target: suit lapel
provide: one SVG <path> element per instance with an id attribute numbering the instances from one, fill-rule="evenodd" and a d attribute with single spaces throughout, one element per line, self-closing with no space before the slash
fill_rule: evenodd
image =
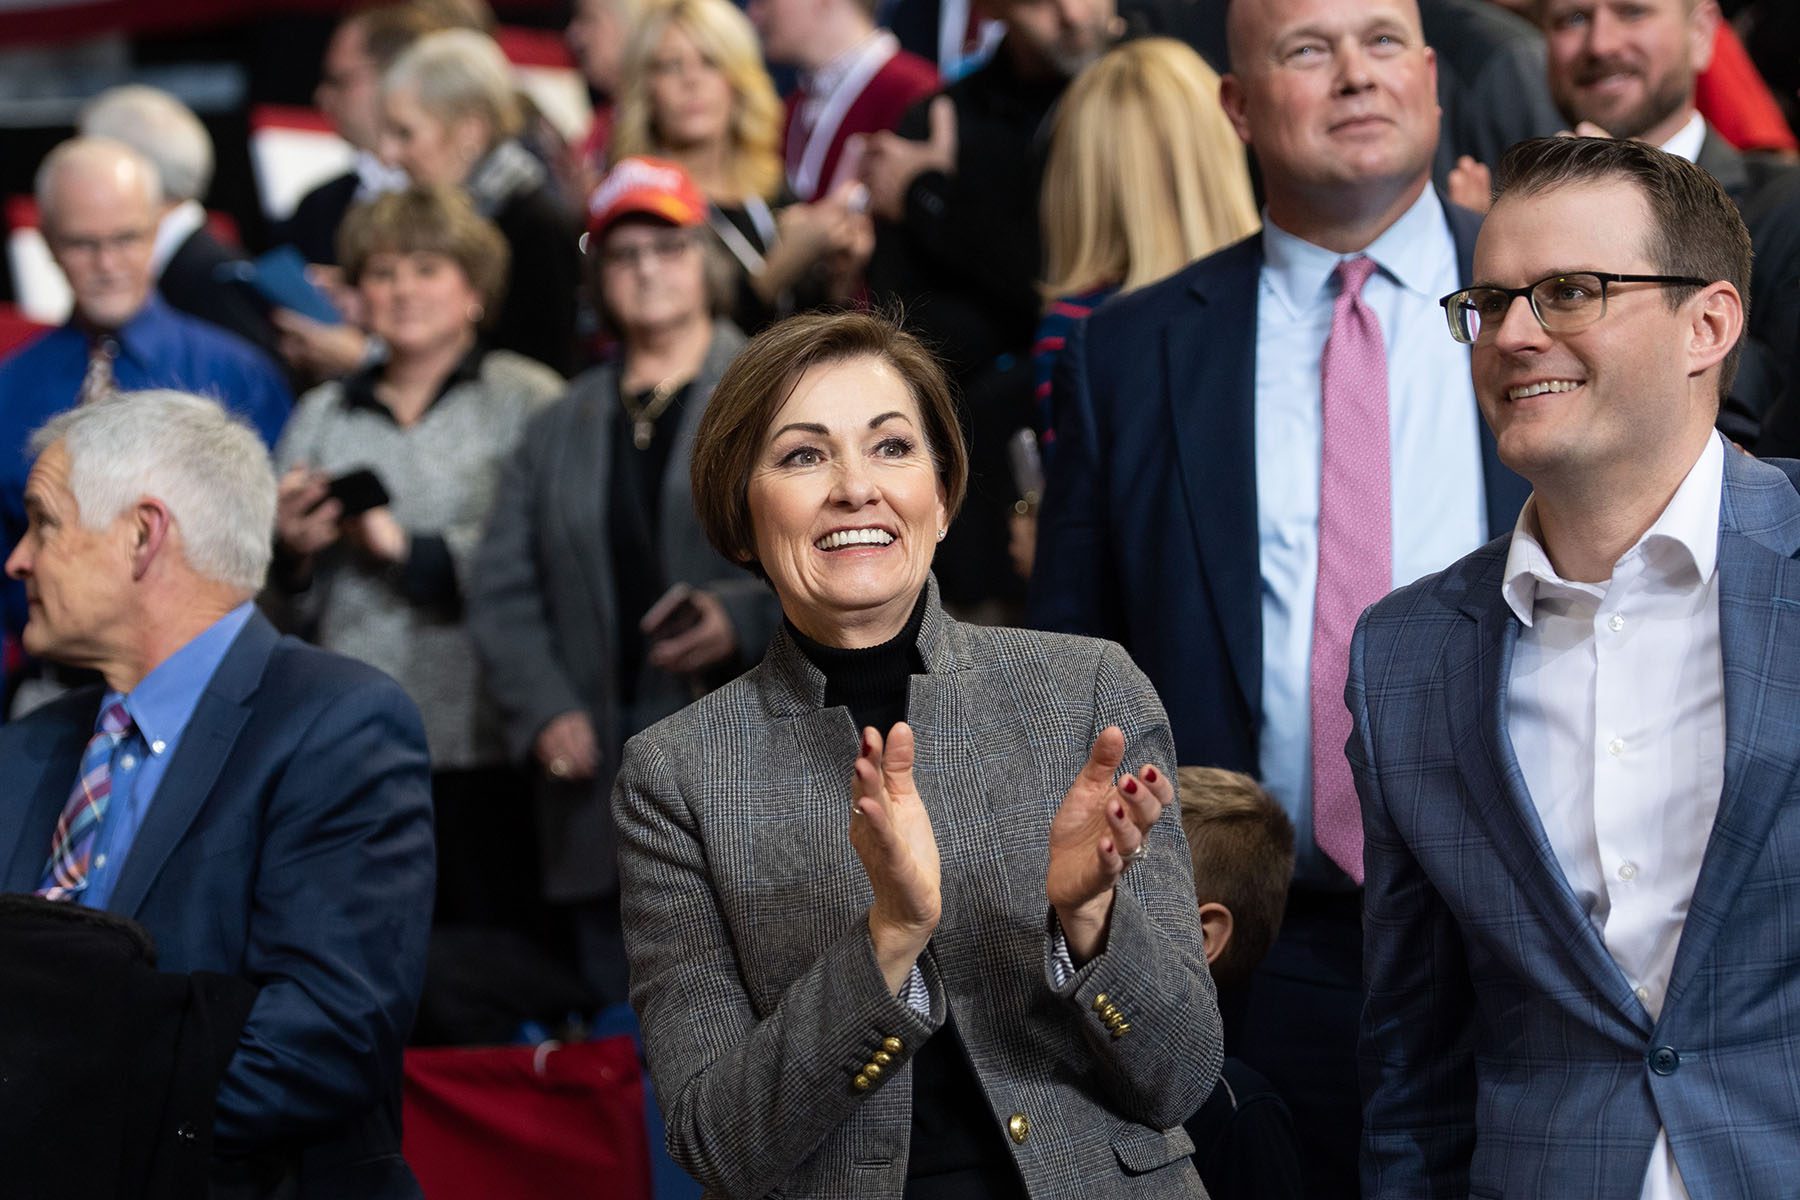
<path id="1" fill-rule="evenodd" d="M 90 702 L 82 704 L 76 717 L 36 732 L 17 749 L 17 763 L 9 772 L 16 792 L 0 801 L 17 809 L 19 820 L 0 822 L 0 833 L 10 833 L 10 843 L 0 844 L 0 892 L 30 892 L 37 888 L 47 861 L 58 818 L 74 787 L 82 755 L 97 717 L 101 692 L 96 688 Z"/>
<path id="2" fill-rule="evenodd" d="M 1724 785 L 1672 970 L 1665 1011 L 1671 1009 L 1708 955 L 1750 873 L 1763 852 L 1767 834 L 1789 792 L 1796 767 L 1791 706 L 1770 699 L 1800 694 L 1800 611 L 1800 565 L 1792 558 L 1800 543 L 1800 498 L 1781 470 L 1728 451 L 1717 574 L 1725 716 Z"/>
<path id="3" fill-rule="evenodd" d="M 1473 587 L 1463 610 L 1474 622 L 1471 632 L 1452 640 L 1444 662 L 1445 701 L 1462 776 L 1470 791 L 1475 812 L 1519 891 L 1530 898 L 1545 925 L 1604 996 L 1648 1033 L 1648 1024 L 1627 980 L 1577 899 L 1557 859 L 1529 793 L 1505 723 L 1511 667 L 1521 627 L 1499 592 L 1504 555 L 1495 558 L 1490 575 Z"/>
<path id="4" fill-rule="evenodd" d="M 1249 712 L 1260 712 L 1262 675 L 1261 584 L 1257 522 L 1254 407 L 1257 300 L 1262 253 L 1260 237 L 1252 237 L 1208 260 L 1190 283 L 1195 303 L 1170 321 L 1165 331 L 1168 413 L 1188 512 L 1206 586 L 1221 626 L 1234 674 Z"/>
<path id="5" fill-rule="evenodd" d="M 200 699 L 147 810 L 107 909 L 124 916 L 135 916 L 165 864 L 215 790 L 227 760 L 250 713 L 248 703 L 279 636 L 260 614 L 253 615 L 231 646 Z"/>

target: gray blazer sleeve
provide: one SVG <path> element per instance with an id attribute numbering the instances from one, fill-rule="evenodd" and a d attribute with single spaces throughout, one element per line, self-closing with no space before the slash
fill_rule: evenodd
<path id="1" fill-rule="evenodd" d="M 496 492 L 487 530 L 477 549 L 466 584 L 467 624 L 483 666 L 486 687 L 500 708 L 509 753 L 517 760 L 527 758 L 538 734 L 553 716 L 585 707 L 557 654 L 546 609 L 546 584 L 537 566 L 538 479 L 547 445 L 555 439 L 554 408 L 538 414 L 504 468 Z"/>
<path id="2" fill-rule="evenodd" d="M 759 1018 L 742 983 L 732 938 L 711 883 L 700 829 L 685 799 L 674 753 L 645 733 L 628 742 L 612 797 L 619 834 L 622 914 L 632 965 L 631 1001 L 641 1021 L 652 1077 L 665 1113 L 670 1156 L 706 1187 L 729 1197 L 761 1197 L 782 1184 L 859 1105 L 880 1092 L 845 1088 L 846 1065 L 863 1062 L 891 1036 L 905 1046 L 893 1069 L 943 1023 L 943 995 L 933 986 L 933 1013 L 924 1017 L 888 991 L 860 916 L 792 983 L 773 1010 Z"/>
<path id="3" fill-rule="evenodd" d="M 1059 988 L 1050 967 L 1051 937 L 1046 937 L 1046 981 L 1058 996 L 1073 1005 L 1086 1044 L 1097 1062 L 1113 1108 L 1121 1115 L 1159 1130 L 1178 1126 L 1200 1108 L 1210 1094 L 1222 1064 L 1222 1031 L 1214 985 L 1205 961 L 1189 852 L 1180 821 L 1179 804 L 1170 804 L 1146 839 L 1147 856 L 1128 869 L 1118 883 L 1105 948 Z M 1178 762 L 1166 716 L 1147 678 L 1115 643 L 1106 643 L 1095 673 L 1093 737 L 1109 725 L 1118 725 L 1127 737 L 1123 767 L 1136 773 L 1147 763 L 1172 776 Z M 1101 995 L 1119 1010 L 1131 1031 L 1116 1039 L 1095 1008 Z"/>

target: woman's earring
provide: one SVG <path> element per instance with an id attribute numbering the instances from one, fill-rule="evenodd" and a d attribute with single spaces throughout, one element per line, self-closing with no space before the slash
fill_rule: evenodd
<path id="1" fill-rule="evenodd" d="M 941 527 L 937 532 L 937 540 L 941 542 L 947 535 L 947 529 Z"/>

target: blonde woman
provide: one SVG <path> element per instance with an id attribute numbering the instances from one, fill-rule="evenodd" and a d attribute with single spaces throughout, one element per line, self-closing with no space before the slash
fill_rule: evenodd
<path id="1" fill-rule="evenodd" d="M 1047 263 L 1046 310 L 1034 349 L 1039 414 L 1047 453 L 1054 442 L 1049 383 L 1068 328 L 1112 295 L 1137 289 L 1256 231 L 1259 221 L 1243 147 L 1218 102 L 1220 78 L 1191 48 L 1170 38 L 1148 38 L 1120 44 L 1084 70 L 1069 87 L 1054 125 L 1040 204 Z"/>
<path id="2" fill-rule="evenodd" d="M 748 18 L 729 0 L 667 0 L 649 5 L 634 25 L 623 54 L 611 151 L 614 162 L 638 155 L 672 160 L 687 170 L 709 202 L 708 226 L 738 266 L 741 284 L 732 315 L 739 325 L 753 331 L 775 317 L 835 293 L 846 296 L 872 239 L 867 218 L 858 211 L 852 184 L 815 204 L 792 204 L 784 191 L 780 145 L 782 110 Z"/>

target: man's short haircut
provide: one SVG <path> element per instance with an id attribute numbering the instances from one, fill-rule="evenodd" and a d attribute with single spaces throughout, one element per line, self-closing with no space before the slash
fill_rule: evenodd
<path id="1" fill-rule="evenodd" d="M 110 138 L 131 146 L 156 166 L 165 198 L 175 201 L 203 200 L 214 173 L 214 148 L 209 134 L 197 115 L 177 98 L 163 90 L 143 85 L 124 85 L 101 92 L 83 107 L 78 122 L 81 134 Z"/>
<path id="2" fill-rule="evenodd" d="M 153 211 L 162 204 L 163 192 L 160 177 L 154 164 L 131 146 L 112 138 L 78 135 L 55 146 L 39 165 L 34 182 L 34 191 L 41 226 L 48 232 L 54 229 L 56 179 L 63 170 L 77 166 L 90 166 L 123 158 L 135 167 L 143 183 L 147 201 Z"/>
<path id="3" fill-rule="evenodd" d="M 1513 192 L 1528 198 L 1559 187 L 1622 181 L 1633 185 L 1645 197 L 1652 219 L 1645 253 L 1656 272 L 1732 283 L 1742 299 L 1748 321 L 1752 250 L 1750 235 L 1734 203 L 1710 172 L 1680 157 L 1639 141 L 1578 137 L 1547 137 L 1518 142 L 1504 154 L 1495 177 L 1494 196 L 1496 204 Z M 1721 399 L 1729 393 L 1742 354 L 1742 336 L 1721 363 L 1718 390 Z M 1668 286 L 1661 291 L 1673 311 L 1699 290 L 1691 286 Z M 1592 264 L 1598 268 L 1623 270 L 1615 264 Z"/>
<path id="4" fill-rule="evenodd" d="M 1291 819 L 1251 776 L 1216 768 L 1188 766 L 1178 770 L 1181 819 L 1191 854 L 1197 903 L 1221 903 L 1233 914 L 1233 932 L 1224 952 L 1212 966 L 1212 975 L 1221 986 L 1243 985 L 1272 946 L 1281 924 L 1294 865 L 1295 833 Z"/>
<path id="5" fill-rule="evenodd" d="M 187 564 L 203 577 L 253 593 L 263 586 L 271 557 L 277 485 L 269 454 L 254 429 L 210 399 L 170 389 L 116 394 L 60 413 L 33 433 L 29 445 L 34 458 L 52 445 L 61 442 L 69 459 L 69 485 L 85 528 L 104 529 L 143 497 L 151 496 L 165 504 L 181 534 Z"/>

